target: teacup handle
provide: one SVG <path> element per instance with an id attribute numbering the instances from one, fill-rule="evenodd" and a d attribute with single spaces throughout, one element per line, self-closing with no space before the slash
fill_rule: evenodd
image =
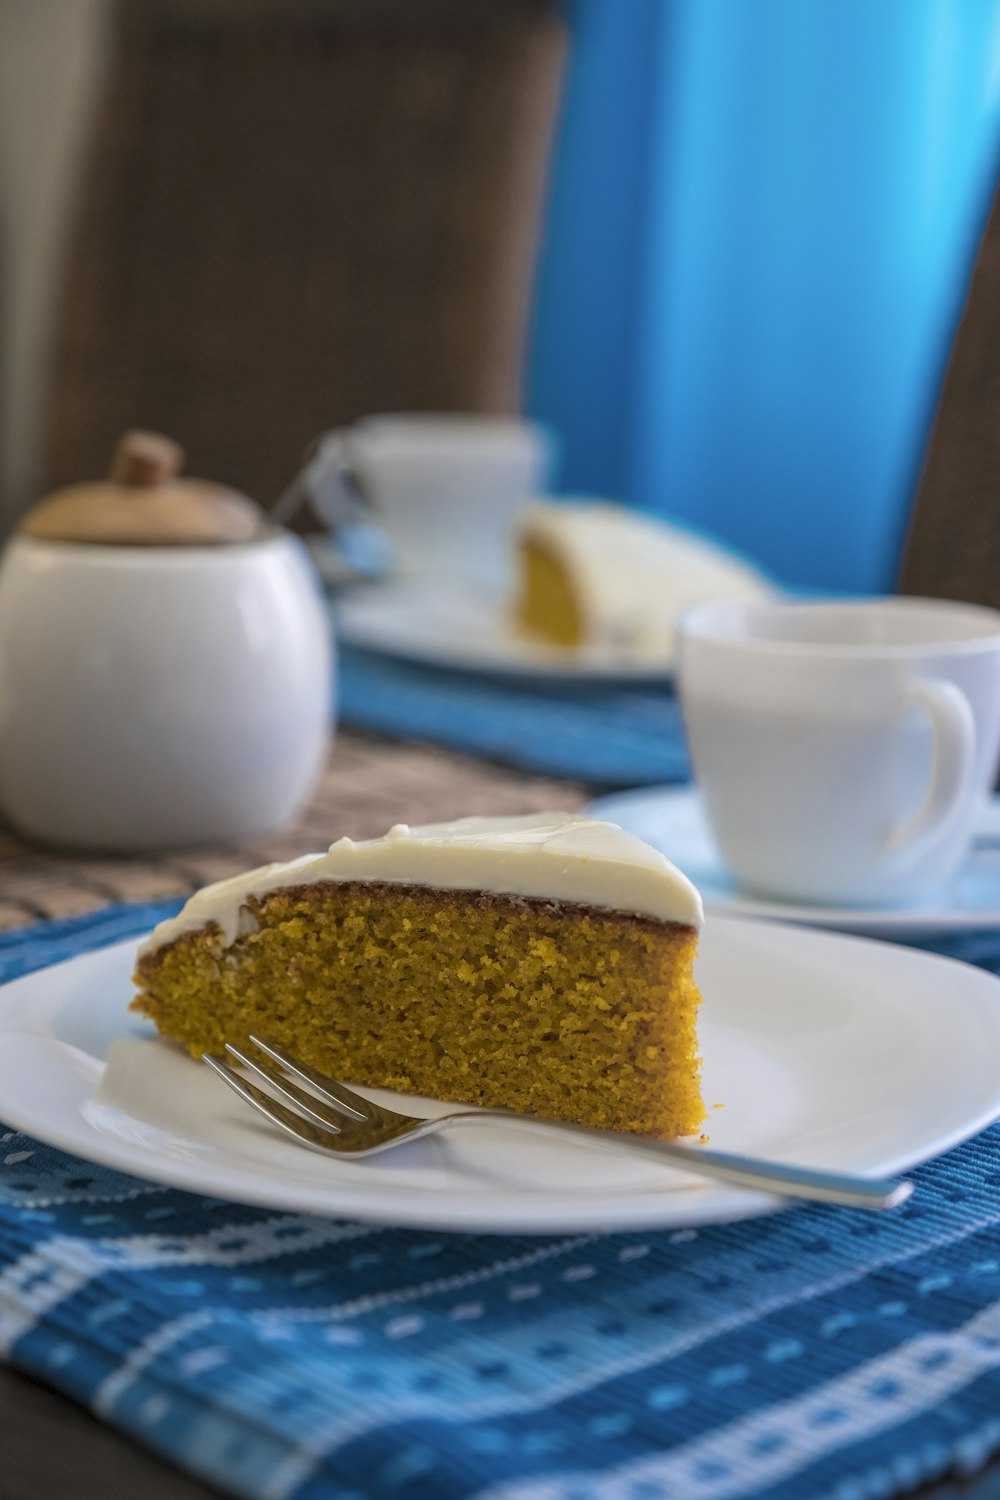
<path id="1" fill-rule="evenodd" d="M 891 832 L 887 841 L 887 853 L 918 855 L 930 844 L 946 836 L 962 808 L 974 765 L 975 727 L 971 709 L 964 693 L 953 683 L 940 679 L 924 679 L 907 687 L 902 696 L 901 711 L 913 705 L 923 708 L 930 718 L 933 735 L 933 759 L 929 783 L 922 802 L 910 819 Z"/>
<path id="2" fill-rule="evenodd" d="M 371 506 L 357 485 L 350 450 L 349 431 L 345 429 L 329 431 L 316 440 L 308 452 L 305 465 L 272 511 L 272 518 L 280 523 L 288 521 L 301 506 L 308 504 L 316 516 L 335 534 L 344 526 L 371 516 Z"/>

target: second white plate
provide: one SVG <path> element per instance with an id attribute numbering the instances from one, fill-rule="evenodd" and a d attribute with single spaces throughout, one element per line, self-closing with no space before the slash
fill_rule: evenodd
<path id="1" fill-rule="evenodd" d="M 983 813 L 970 856 L 947 894 L 935 903 L 907 908 L 830 908 L 773 901 L 743 893 L 728 870 L 711 832 L 700 795 L 692 787 L 653 787 L 604 796 L 588 807 L 588 815 L 616 823 L 662 852 L 686 874 L 700 890 L 706 911 L 735 917 L 799 923 L 887 939 L 923 938 L 1000 926 L 1000 798 L 993 797 Z"/>
<path id="2" fill-rule="evenodd" d="M 701 1224 L 769 1212 L 779 1203 L 619 1154 L 596 1150 L 553 1131 L 549 1140 L 494 1123 L 414 1143 L 372 1160 L 348 1162 L 296 1147 L 240 1102 L 208 1070 L 167 1044 L 128 1011 L 135 944 L 130 941 L 10 982 L 0 993 L 0 1120 L 80 1157 L 179 1188 L 277 1209 L 432 1229 L 553 1234 Z M 1000 981 L 972 967 L 902 948 L 793 928 L 716 919 L 705 927 L 697 972 L 705 1000 L 700 1024 L 709 1135 L 715 1147 L 779 1160 L 876 1175 L 902 1171 L 956 1144 L 1000 1116 Z M 431 1114 L 442 1105 L 410 1100 Z"/>
<path id="3" fill-rule="evenodd" d="M 437 580 L 392 580 L 355 589 L 333 600 L 338 636 L 346 643 L 387 656 L 449 669 L 503 676 L 609 682 L 656 683 L 672 679 L 673 661 L 648 662 L 622 651 L 619 655 L 585 647 L 573 652 L 516 637 L 507 624 L 507 603 L 501 594 L 450 578 Z"/>

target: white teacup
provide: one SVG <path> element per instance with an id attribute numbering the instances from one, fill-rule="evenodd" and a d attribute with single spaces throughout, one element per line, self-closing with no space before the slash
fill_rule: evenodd
<path id="1" fill-rule="evenodd" d="M 469 415 L 402 414 L 367 417 L 350 428 L 327 433 L 320 441 L 304 480 L 314 507 L 333 530 L 359 514 L 377 524 L 391 546 L 395 567 L 406 573 L 443 573 L 500 584 L 509 570 L 511 528 L 515 514 L 527 499 L 545 488 L 550 462 L 550 443 L 544 428 L 522 419 Z"/>
<path id="2" fill-rule="evenodd" d="M 693 765 L 722 854 L 741 885 L 766 897 L 834 905 L 904 905 L 924 901 L 951 880 L 968 849 L 975 819 L 995 777 L 1000 737 L 1000 612 L 977 606 L 923 599 L 890 598 L 854 602 L 706 604 L 683 615 L 679 630 L 679 686 Z"/>

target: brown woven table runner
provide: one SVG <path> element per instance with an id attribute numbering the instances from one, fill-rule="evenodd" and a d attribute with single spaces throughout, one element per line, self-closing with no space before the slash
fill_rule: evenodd
<path id="1" fill-rule="evenodd" d="M 0 828 L 0 929 L 11 929 L 42 919 L 78 915 L 115 902 L 163 900 L 254 866 L 324 848 L 341 835 L 362 838 L 380 835 L 395 822 L 424 823 L 473 814 L 511 814 L 549 809 L 576 810 L 586 799 L 583 786 L 514 772 L 435 748 L 386 740 L 345 731 L 335 741 L 324 777 L 307 812 L 295 827 L 251 846 L 214 848 L 127 857 L 74 856 L 31 848 Z"/>

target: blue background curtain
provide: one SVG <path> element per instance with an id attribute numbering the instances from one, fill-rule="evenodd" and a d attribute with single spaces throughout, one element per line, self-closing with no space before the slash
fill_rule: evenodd
<path id="1" fill-rule="evenodd" d="M 853 591 L 890 590 L 936 396 L 995 182 L 1000 136 L 1000 0 L 578 0 L 568 5 L 574 41 L 536 303 L 528 406 L 562 436 L 562 491 L 620 497 L 715 532 L 791 583 Z"/>

